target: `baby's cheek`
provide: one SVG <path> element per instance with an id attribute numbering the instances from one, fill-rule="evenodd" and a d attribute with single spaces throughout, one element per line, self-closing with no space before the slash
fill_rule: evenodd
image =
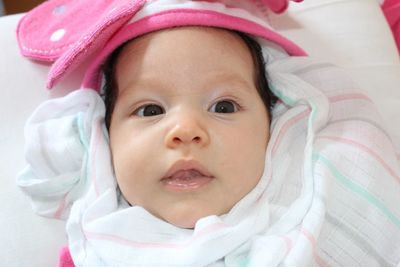
<path id="1" fill-rule="evenodd" d="M 142 185 L 138 179 L 142 177 L 138 171 L 141 169 L 138 169 L 136 164 L 131 164 L 136 160 L 132 157 L 127 161 L 125 157 L 122 163 L 122 160 L 114 164 L 116 179 L 119 187 L 125 199 L 132 205 L 137 204 L 140 196 L 139 192 Z"/>
<path id="2" fill-rule="evenodd" d="M 261 130 L 255 136 L 254 131 L 249 131 L 243 135 L 247 137 L 237 137 L 236 140 L 237 148 L 236 146 L 236 151 L 232 151 L 232 154 L 237 154 L 233 159 L 233 164 L 237 167 L 237 172 L 241 174 L 246 181 L 248 186 L 251 187 L 255 186 L 262 174 L 264 167 L 268 133 L 264 130 Z"/>

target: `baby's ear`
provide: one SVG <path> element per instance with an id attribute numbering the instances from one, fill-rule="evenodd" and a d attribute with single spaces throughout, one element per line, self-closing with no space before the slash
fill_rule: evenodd
<path id="1" fill-rule="evenodd" d="M 47 86 L 50 88 L 63 76 L 81 63 L 93 53 L 104 46 L 107 41 L 113 34 L 117 30 L 130 19 L 144 4 L 145 0 L 58 0 L 49 0 L 35 8 L 25 15 L 20 21 L 17 30 L 17 37 L 22 55 L 37 60 L 50 62 L 54 62 L 49 74 Z"/>

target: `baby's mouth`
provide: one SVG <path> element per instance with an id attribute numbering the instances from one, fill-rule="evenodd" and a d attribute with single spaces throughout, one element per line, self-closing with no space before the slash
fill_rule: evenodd
<path id="1" fill-rule="evenodd" d="M 161 179 L 161 183 L 168 189 L 174 191 L 183 191 L 194 190 L 202 187 L 206 185 L 215 178 L 203 167 L 199 163 L 192 161 L 179 161 L 173 165 L 167 173 L 168 174 Z"/>

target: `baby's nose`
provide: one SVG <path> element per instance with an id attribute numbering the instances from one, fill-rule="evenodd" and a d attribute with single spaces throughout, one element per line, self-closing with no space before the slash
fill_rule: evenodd
<path id="1" fill-rule="evenodd" d="M 176 148 L 183 145 L 188 145 L 192 144 L 200 146 L 206 146 L 209 142 L 209 136 L 207 130 L 201 125 L 199 120 L 194 117 L 188 116 L 180 116 L 177 118 L 175 118 L 172 126 L 167 133 L 165 137 L 165 143 L 167 147 L 172 148 Z"/>

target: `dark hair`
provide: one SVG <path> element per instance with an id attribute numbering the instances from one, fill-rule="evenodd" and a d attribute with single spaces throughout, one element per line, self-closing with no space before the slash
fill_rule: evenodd
<path id="1" fill-rule="evenodd" d="M 242 39 L 251 53 L 255 69 L 255 83 L 257 91 L 263 102 L 270 117 L 271 111 L 277 100 L 276 96 L 272 94 L 267 82 L 265 70 L 265 63 L 261 47 L 256 41 L 244 33 L 237 31 L 231 31 Z M 106 109 L 105 120 L 107 129 L 109 129 L 112 115 L 117 98 L 118 93 L 116 79 L 115 80 L 116 65 L 118 58 L 126 43 L 117 48 L 110 56 L 103 67 L 105 82 L 103 88 L 103 97 Z"/>

